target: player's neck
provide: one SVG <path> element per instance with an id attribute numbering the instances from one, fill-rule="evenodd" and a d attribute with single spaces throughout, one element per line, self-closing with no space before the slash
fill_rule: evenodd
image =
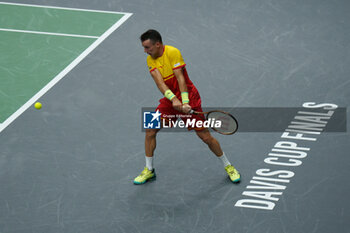
<path id="1" fill-rule="evenodd" d="M 160 57 L 164 54 L 165 49 L 165 45 L 162 45 L 162 48 L 161 48 L 157 57 L 157 58 Z"/>

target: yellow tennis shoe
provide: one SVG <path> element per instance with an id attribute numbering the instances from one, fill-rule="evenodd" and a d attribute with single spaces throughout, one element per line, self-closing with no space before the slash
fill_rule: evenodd
<path id="1" fill-rule="evenodd" d="M 236 183 L 240 181 L 240 173 L 231 165 L 229 165 L 225 167 L 225 169 L 230 179 L 233 183 Z"/>
<path id="2" fill-rule="evenodd" d="M 134 184 L 138 184 L 137 185 L 146 183 L 147 181 L 155 178 L 156 176 L 154 168 L 151 172 L 146 166 L 139 176 L 137 176 L 134 180 Z"/>

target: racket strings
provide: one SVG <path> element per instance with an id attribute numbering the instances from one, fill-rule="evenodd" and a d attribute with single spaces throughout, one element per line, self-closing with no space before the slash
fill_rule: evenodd
<path id="1" fill-rule="evenodd" d="M 228 134 L 234 133 L 237 129 L 238 126 L 237 123 L 233 117 L 228 114 L 221 112 L 210 112 L 207 117 L 207 118 L 212 120 L 213 121 L 220 121 L 222 125 L 213 127 L 213 129 L 221 133 Z"/>

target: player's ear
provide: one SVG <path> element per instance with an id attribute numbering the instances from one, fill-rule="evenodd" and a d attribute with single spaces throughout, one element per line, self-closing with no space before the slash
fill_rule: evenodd
<path id="1" fill-rule="evenodd" d="M 155 45 L 157 48 L 161 47 L 161 44 L 158 40 L 155 44 Z"/>

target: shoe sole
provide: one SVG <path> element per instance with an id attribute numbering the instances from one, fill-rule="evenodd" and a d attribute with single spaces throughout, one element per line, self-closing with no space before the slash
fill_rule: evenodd
<path id="1" fill-rule="evenodd" d="M 239 183 L 241 181 L 241 177 L 235 180 L 232 180 L 229 178 L 231 177 L 228 177 L 230 181 L 231 180 L 232 181 L 231 182 L 235 183 Z"/>
<path id="2" fill-rule="evenodd" d="M 146 181 L 140 182 L 138 182 L 134 181 L 135 186 L 136 185 L 140 185 L 144 184 L 149 181 L 155 180 L 156 178 L 155 174 L 154 176 L 150 178 L 145 180 Z"/>
<path id="3" fill-rule="evenodd" d="M 234 183 L 238 183 L 242 180 L 240 178 L 238 179 L 232 181 L 231 179 L 231 181 Z"/>

